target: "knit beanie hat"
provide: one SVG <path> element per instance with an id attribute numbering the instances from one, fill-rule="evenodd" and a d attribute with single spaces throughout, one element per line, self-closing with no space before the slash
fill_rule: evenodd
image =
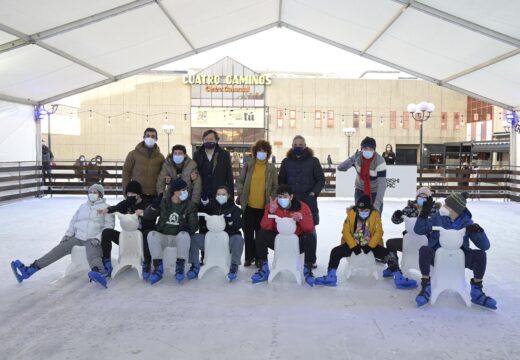
<path id="1" fill-rule="evenodd" d="M 134 194 L 142 195 L 142 189 L 141 185 L 138 181 L 132 180 L 127 185 L 125 190 L 125 194 L 129 192 L 136 193 Z"/>
<path id="2" fill-rule="evenodd" d="M 373 208 L 372 207 L 372 203 L 371 205 L 370 197 L 366 195 L 362 195 L 359 199 L 356 204 L 357 209 L 364 210 Z"/>
<path id="3" fill-rule="evenodd" d="M 90 190 L 95 190 L 99 193 L 99 197 L 102 198 L 104 195 L 104 189 L 102 185 L 100 184 L 94 184 L 90 186 L 88 190 L 90 193 Z"/>
<path id="4" fill-rule="evenodd" d="M 445 204 L 459 215 L 463 212 L 466 207 L 467 201 L 466 199 L 470 196 L 469 195 L 466 191 L 462 193 L 453 193 L 448 196 L 445 200 Z"/>
<path id="5" fill-rule="evenodd" d="M 367 136 L 367 137 L 364 138 L 361 143 L 361 148 L 366 147 L 370 147 L 374 149 L 376 148 L 376 140 L 373 138 Z"/>
<path id="6" fill-rule="evenodd" d="M 428 197 L 432 195 L 432 192 L 429 187 L 424 186 L 424 187 L 419 188 L 416 193 L 416 197 L 418 197 L 420 195 L 426 195 Z"/>
<path id="7" fill-rule="evenodd" d="M 171 183 L 170 188 L 171 193 L 187 188 L 187 186 L 188 186 L 186 182 L 180 178 L 177 178 Z"/>

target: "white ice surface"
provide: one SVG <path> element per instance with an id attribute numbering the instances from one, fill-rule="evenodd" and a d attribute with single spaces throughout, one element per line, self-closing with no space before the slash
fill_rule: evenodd
<path id="1" fill-rule="evenodd" d="M 414 300 L 417 290 L 396 290 L 391 279 L 374 280 L 371 276 L 355 275 L 348 282 L 344 277 L 345 261 L 340 266 L 341 279 L 337 288 L 311 288 L 306 285 L 298 286 L 288 274 L 278 278 L 271 284 L 252 285 L 249 279 L 254 269 L 240 267 L 238 281 L 228 284 L 220 271 L 209 272 L 203 279 L 177 284 L 170 273 L 154 287 L 139 280 L 136 272 L 129 269 L 110 282 L 107 290 L 88 282 L 85 271 L 64 278 L 63 273 L 70 260 L 68 256 L 44 269 L 19 286 L 8 267 L 11 260 L 18 258 L 28 264 L 54 246 L 61 238 L 74 211 L 85 198 L 70 196 L 27 200 L 0 206 L 0 245 L 0 261 L 0 359 L 360 359 L 520 359 L 520 278 L 518 274 L 520 258 L 520 204 L 497 201 L 470 201 L 469 206 L 477 222 L 486 230 L 491 241 L 484 290 L 498 301 L 498 311 L 489 311 L 476 306 L 467 309 L 456 293 L 443 293 L 436 304 L 417 309 Z M 314 274 L 323 275 L 326 270 L 330 249 L 339 243 L 345 208 L 351 202 L 344 200 L 320 199 L 321 223 L 318 228 L 318 268 Z M 391 212 L 404 206 L 404 201 L 386 201 L 383 215 L 385 239 L 399 235 L 403 227 L 390 223 Z M 109 203 L 116 203 L 118 199 L 110 198 Z M 112 256 L 118 253 L 115 245 Z"/>

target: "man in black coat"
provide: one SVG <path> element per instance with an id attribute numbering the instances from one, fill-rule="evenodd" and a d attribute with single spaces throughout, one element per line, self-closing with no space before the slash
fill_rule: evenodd
<path id="1" fill-rule="evenodd" d="M 319 224 L 319 213 L 317 203 L 317 198 L 324 187 L 325 181 L 324 173 L 318 158 L 314 157 L 313 151 L 306 146 L 305 137 L 298 135 L 293 138 L 292 147 L 288 152 L 287 156 L 282 162 L 279 171 L 278 183 L 290 185 L 294 192 L 294 197 L 298 200 L 304 201 L 310 208 L 312 212 L 315 226 Z"/>

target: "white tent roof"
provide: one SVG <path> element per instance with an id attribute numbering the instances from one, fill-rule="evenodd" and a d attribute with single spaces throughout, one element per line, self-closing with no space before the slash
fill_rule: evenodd
<path id="1" fill-rule="evenodd" d="M 420 0 L 260 0 L 37 0 L 0 0 L 0 99 L 29 104 L 46 103 L 139 73 L 252 34 L 277 26 L 285 27 L 375 61 L 438 84 L 510 109 L 520 107 L 520 0 Z"/>

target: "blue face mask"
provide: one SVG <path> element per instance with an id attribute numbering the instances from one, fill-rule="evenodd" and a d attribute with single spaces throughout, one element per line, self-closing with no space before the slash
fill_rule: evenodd
<path id="1" fill-rule="evenodd" d="M 363 219 L 364 219 L 368 218 L 370 214 L 370 210 L 362 210 L 361 212 L 361 210 L 358 212 L 360 217 Z"/>
<path id="2" fill-rule="evenodd" d="M 365 159 L 371 159 L 374 153 L 374 151 L 368 150 L 364 150 L 363 149 L 362 154 Z"/>
<path id="3" fill-rule="evenodd" d="M 418 205 L 422 207 L 425 202 L 426 202 L 426 198 L 420 197 L 418 197 L 416 201 Z"/>
<path id="4" fill-rule="evenodd" d="M 278 203 L 281 207 L 285 209 L 289 206 L 290 200 L 289 198 L 278 198 Z"/>
<path id="5" fill-rule="evenodd" d="M 265 152 L 258 151 L 256 155 L 257 159 L 261 161 L 265 160 L 267 157 L 267 153 Z"/>
<path id="6" fill-rule="evenodd" d="M 179 199 L 182 201 L 188 200 L 187 199 L 189 195 L 187 190 L 182 190 L 179 196 Z"/>
<path id="7" fill-rule="evenodd" d="M 218 195 L 216 196 L 216 200 L 220 205 L 224 205 L 228 201 L 228 197 L 225 195 Z"/>
<path id="8" fill-rule="evenodd" d="M 182 155 L 173 155 L 173 159 L 174 163 L 178 165 L 182 163 L 184 160 L 184 156 Z"/>
<path id="9" fill-rule="evenodd" d="M 294 154 L 298 156 L 302 155 L 305 149 L 304 147 L 294 146 L 293 149 Z"/>

